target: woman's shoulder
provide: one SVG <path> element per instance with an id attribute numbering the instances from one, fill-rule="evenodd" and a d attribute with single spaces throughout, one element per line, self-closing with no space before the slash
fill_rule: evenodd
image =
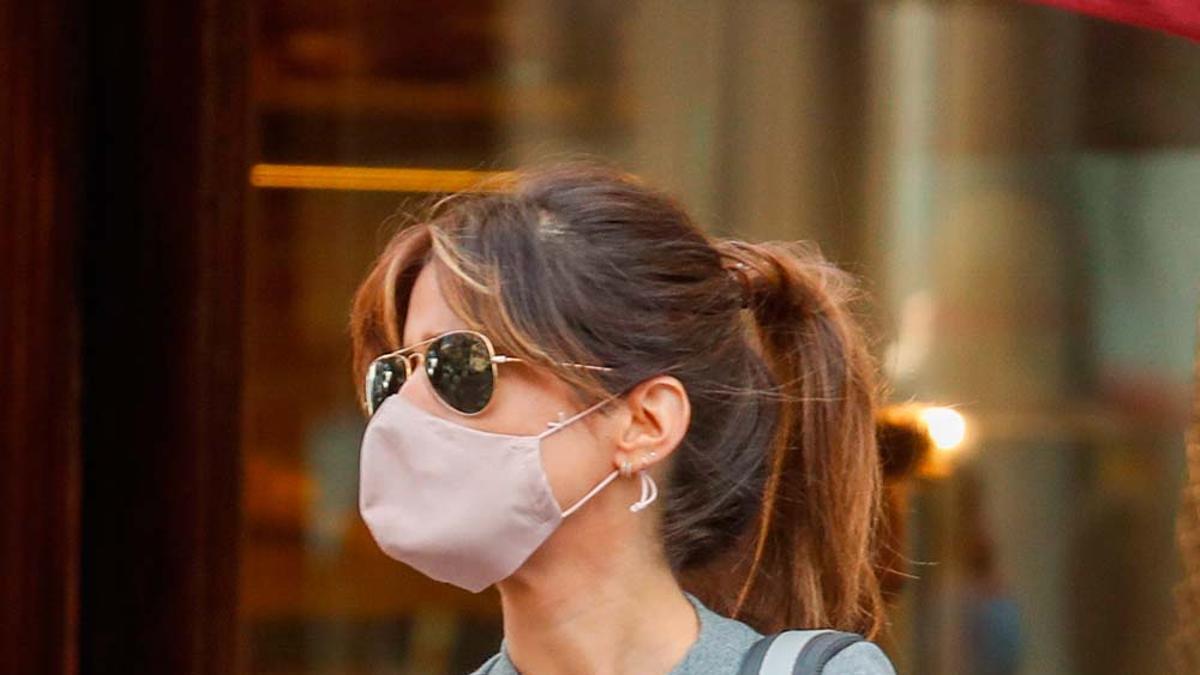
<path id="1" fill-rule="evenodd" d="M 700 639 L 677 669 L 672 671 L 671 675 L 711 675 L 715 673 L 736 673 L 741 670 L 742 662 L 755 645 L 766 637 L 743 622 L 723 616 L 709 609 L 693 595 L 688 594 L 701 620 L 701 632 Z M 863 640 L 853 643 L 841 650 L 826 663 L 822 671 L 823 675 L 895 675 L 895 671 L 890 661 L 879 645 L 869 640 Z"/>
<path id="2" fill-rule="evenodd" d="M 709 675 L 717 673 L 736 673 L 741 662 L 747 652 L 763 636 L 748 625 L 714 612 L 693 594 L 684 593 L 695 609 L 699 623 L 699 636 L 680 662 L 668 675 Z"/>
<path id="3" fill-rule="evenodd" d="M 745 623 L 721 615 L 710 610 L 697 598 L 690 593 L 686 595 L 697 611 L 700 625 L 700 634 L 681 662 L 671 671 L 670 675 L 708 675 L 737 673 L 746 655 L 764 636 Z M 863 640 L 846 647 L 827 662 L 822 673 L 826 675 L 896 675 L 891 663 L 877 643 Z M 507 657 L 504 639 L 498 651 L 470 675 L 520 675 Z"/>

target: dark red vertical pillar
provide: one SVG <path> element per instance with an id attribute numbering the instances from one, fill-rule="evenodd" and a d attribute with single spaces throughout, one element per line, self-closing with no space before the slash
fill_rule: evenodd
<path id="1" fill-rule="evenodd" d="M 81 102 L 78 14 L 66 0 L 48 0 L 31 3 L 0 1 L 0 673 L 73 673 L 76 667 L 76 636 L 79 523 L 79 318 L 74 264 L 80 190 L 78 108 Z"/>
<path id="2" fill-rule="evenodd" d="M 236 670 L 236 587 L 238 551 L 242 229 L 246 180 L 248 5 L 240 0 L 142 0 L 115 2 L 88 2 L 86 147 L 82 149 L 87 175 L 78 251 L 82 324 L 82 524 L 79 656 L 82 673 L 226 674 Z"/>

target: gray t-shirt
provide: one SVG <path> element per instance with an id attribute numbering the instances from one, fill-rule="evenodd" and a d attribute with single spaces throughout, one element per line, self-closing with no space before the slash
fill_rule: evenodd
<path id="1" fill-rule="evenodd" d="M 669 675 L 736 675 L 744 656 L 762 635 L 744 623 L 720 615 L 712 611 L 690 593 L 685 593 L 697 612 L 700 625 L 699 637 L 684 656 L 683 660 L 670 671 Z M 847 647 L 828 662 L 823 671 L 824 675 L 896 675 L 892 665 L 879 647 L 874 642 L 864 641 Z M 508 657 L 506 642 L 502 639 L 499 651 L 471 675 L 521 675 Z"/>

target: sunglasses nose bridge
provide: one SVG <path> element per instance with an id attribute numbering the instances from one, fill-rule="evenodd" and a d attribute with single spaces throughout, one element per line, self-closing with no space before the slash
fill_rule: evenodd
<path id="1" fill-rule="evenodd" d="M 404 360 L 409 371 L 409 376 L 416 373 L 419 370 L 425 356 L 420 352 L 414 352 L 400 356 Z"/>
<path id="2" fill-rule="evenodd" d="M 421 376 L 424 370 L 424 354 L 417 352 L 401 355 L 399 358 L 403 360 L 406 368 L 405 379 L 397 392 L 398 393 Z"/>
<path id="3" fill-rule="evenodd" d="M 420 367 L 424 355 L 418 353 L 410 354 L 395 354 L 392 358 L 394 363 L 404 362 L 403 378 L 397 386 L 388 394 L 385 397 L 402 394 L 412 381 L 416 379 L 419 373 L 425 369 Z M 377 408 L 382 402 L 381 400 L 375 407 Z"/>

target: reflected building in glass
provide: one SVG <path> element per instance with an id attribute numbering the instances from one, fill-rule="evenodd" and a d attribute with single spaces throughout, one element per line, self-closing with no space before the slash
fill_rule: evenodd
<path id="1" fill-rule="evenodd" d="M 985 3 L 572 0 L 311 3 L 299 0 L 257 2 L 251 71 L 255 144 L 246 246 L 243 403 L 244 507 L 240 594 L 244 667 L 254 673 L 462 673 L 474 669 L 499 646 L 501 621 L 495 591 L 474 595 L 434 582 L 383 556 L 357 512 L 358 444 L 364 424 L 350 370 L 347 319 L 353 288 L 404 215 L 487 174 L 541 161 L 589 155 L 610 159 L 677 194 L 710 232 L 749 239 L 815 239 L 831 258 L 864 277 L 874 299 L 878 354 L 898 403 L 912 399 L 953 407 L 968 425 L 961 446 L 909 485 L 904 556 L 912 575 L 897 598 L 886 645 L 900 673 L 1117 673 L 1166 670 L 1177 569 L 1174 526 L 1182 479 L 1200 261 L 1200 47 L 1187 41 L 1032 6 Z"/>

